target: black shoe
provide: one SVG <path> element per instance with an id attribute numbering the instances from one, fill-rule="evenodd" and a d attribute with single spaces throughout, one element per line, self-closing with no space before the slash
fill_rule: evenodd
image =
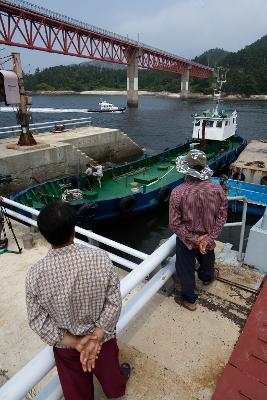
<path id="1" fill-rule="evenodd" d="M 127 382 L 129 378 L 131 373 L 131 367 L 129 363 L 124 363 L 120 365 L 120 367 L 121 371 L 126 379 Z"/>
<path id="2" fill-rule="evenodd" d="M 214 278 L 210 281 L 203 281 L 203 285 L 208 285 L 212 283 L 213 282 L 218 279 L 219 275 L 219 271 L 218 268 L 215 268 L 214 271 Z"/>

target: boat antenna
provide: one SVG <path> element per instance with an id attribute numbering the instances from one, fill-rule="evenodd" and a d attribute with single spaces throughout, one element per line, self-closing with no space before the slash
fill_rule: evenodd
<path id="1" fill-rule="evenodd" d="M 215 89 L 214 90 L 214 100 L 216 100 L 216 106 L 213 112 L 216 115 L 218 115 L 219 108 L 219 104 L 221 99 L 221 93 L 223 84 L 226 83 L 226 69 L 225 69 L 222 67 L 218 67 L 217 70 L 217 85 Z"/>

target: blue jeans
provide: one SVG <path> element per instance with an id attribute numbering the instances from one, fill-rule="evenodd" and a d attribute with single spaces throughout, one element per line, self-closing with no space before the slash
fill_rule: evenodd
<path id="1" fill-rule="evenodd" d="M 196 286 L 195 280 L 195 276 L 196 258 L 200 265 L 198 272 L 198 278 L 204 282 L 210 282 L 214 280 L 214 267 L 215 257 L 214 250 L 208 250 L 203 256 L 197 248 L 190 250 L 184 244 L 177 236 L 176 241 L 176 271 L 181 283 L 182 291 L 182 296 L 184 300 L 190 303 L 195 303 L 198 297 L 195 292 Z"/>

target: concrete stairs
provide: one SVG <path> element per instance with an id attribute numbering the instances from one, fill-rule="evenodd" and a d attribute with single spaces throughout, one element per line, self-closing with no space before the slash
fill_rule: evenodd
<path id="1" fill-rule="evenodd" d="M 95 163 L 95 160 L 91 157 L 89 156 L 83 151 L 77 147 L 73 145 L 71 145 L 71 146 L 75 153 L 76 152 L 79 158 L 80 163 L 85 167 L 87 163 L 88 164 Z"/>

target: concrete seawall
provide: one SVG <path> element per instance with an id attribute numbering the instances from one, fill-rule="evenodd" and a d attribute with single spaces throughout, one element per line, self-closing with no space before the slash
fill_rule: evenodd
<path id="1" fill-rule="evenodd" d="M 68 175 L 78 175 L 85 171 L 87 163 L 92 159 L 99 161 L 99 162 L 108 161 L 115 163 L 119 163 L 137 158 L 142 155 L 142 149 L 124 133 L 116 129 L 102 128 L 89 126 L 55 134 L 47 133 L 34 136 L 38 142 L 37 146 L 27 147 L 16 147 L 17 139 L 6 139 L 0 140 L 0 168 L 1 174 L 5 175 L 10 174 L 13 179 L 12 183 L 1 188 L 1 194 L 6 195 L 42 181 Z"/>

